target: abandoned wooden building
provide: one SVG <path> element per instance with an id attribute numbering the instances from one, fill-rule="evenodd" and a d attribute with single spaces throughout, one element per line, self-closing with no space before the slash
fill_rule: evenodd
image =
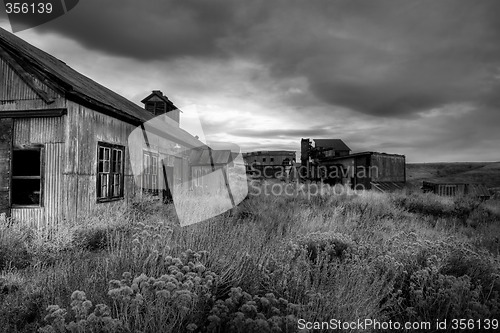
<path id="1" fill-rule="evenodd" d="M 363 189 L 368 190 L 372 189 L 385 192 L 401 189 L 406 181 L 406 168 L 404 155 L 382 153 L 373 151 L 355 153 L 351 154 L 351 149 L 340 139 L 314 139 L 315 145 L 312 145 L 310 139 L 301 139 L 301 165 L 299 173 L 302 177 L 308 179 L 321 180 L 327 183 L 348 185 L 354 189 Z"/>
<path id="2" fill-rule="evenodd" d="M 141 186 L 159 195 L 168 195 L 168 187 L 174 183 L 180 186 L 189 186 L 190 174 L 189 164 L 190 150 L 205 146 L 193 136 L 179 128 L 179 112 L 173 103 L 159 91 L 155 91 L 143 100 L 144 109 L 74 70 L 61 61 L 0 28 L 0 215 L 24 222 L 30 222 L 38 227 L 51 226 L 62 220 L 71 220 L 95 209 L 129 201 Z M 143 174 L 135 177 L 132 168 L 128 141 L 131 133 L 150 120 L 164 113 L 173 120 L 162 125 L 167 138 L 160 136 L 145 138 L 146 145 L 137 152 Z"/>

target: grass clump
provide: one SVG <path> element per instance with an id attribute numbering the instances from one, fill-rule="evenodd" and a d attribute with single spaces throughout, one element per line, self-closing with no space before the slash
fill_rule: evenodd
<path id="1" fill-rule="evenodd" d="M 2 269 L 13 268 L 20 269 L 25 268 L 30 265 L 32 257 L 29 251 L 28 245 L 31 237 L 29 230 L 24 230 L 21 228 L 17 228 L 14 226 L 0 225 L 0 272 Z"/>

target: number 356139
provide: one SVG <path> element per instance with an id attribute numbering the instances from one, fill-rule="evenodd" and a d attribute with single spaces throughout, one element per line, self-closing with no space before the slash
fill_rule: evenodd
<path id="1" fill-rule="evenodd" d="M 5 5 L 7 14 L 50 14 L 53 8 L 52 3 L 48 2 L 49 3 L 20 3 L 16 2 L 12 3 L 8 2 Z"/>

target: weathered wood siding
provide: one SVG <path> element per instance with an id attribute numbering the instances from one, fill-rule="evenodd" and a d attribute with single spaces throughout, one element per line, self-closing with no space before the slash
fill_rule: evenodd
<path id="1" fill-rule="evenodd" d="M 405 157 L 401 155 L 397 155 L 381 154 L 374 153 L 371 157 L 372 177 L 372 181 L 383 182 L 406 182 L 405 175 Z"/>
<path id="2" fill-rule="evenodd" d="M 65 107 L 65 99 L 59 94 L 51 89 L 40 81 L 33 77 L 33 79 L 38 89 L 47 93 L 56 99 L 53 103 L 48 104 L 39 97 L 32 88 L 27 85 L 4 59 L 0 58 L 0 111 L 42 109 L 46 109 L 61 108 Z"/>
<path id="3" fill-rule="evenodd" d="M 14 119 L 14 126 L 13 145 L 20 147 L 24 145 L 54 143 L 64 143 L 65 125 L 66 116 L 62 116 L 60 117 L 48 117 L 26 118 L 18 118 Z"/>
<path id="4" fill-rule="evenodd" d="M 357 156 L 354 160 L 354 164 L 355 180 L 354 187 L 355 189 L 364 190 L 371 189 L 371 182 L 373 178 L 372 169 L 370 163 L 370 155 L 364 155 L 362 156 Z"/>
<path id="5" fill-rule="evenodd" d="M 61 158 L 64 144 L 65 123 L 66 119 L 62 117 L 49 117 L 2 119 L 1 122 L 10 121 L 13 129 L 10 133 L 3 131 L 3 134 L 10 137 L 11 145 L 15 147 L 20 147 L 32 145 L 43 145 L 44 183 L 44 196 L 40 207 L 18 208 L 11 208 L 11 215 L 13 219 L 40 229 L 44 228 L 48 225 L 54 225 L 56 220 L 61 216 L 62 195 L 65 189 L 62 185 L 62 166 L 64 162 Z M 12 68 L 4 59 L 0 58 L 0 114 L 4 111 L 20 111 L 65 108 L 66 102 L 65 98 L 51 89 L 36 78 L 32 77 L 36 88 L 54 98 L 54 102 L 46 103 Z M 3 150 L 0 154 L 0 162 L 8 158 L 10 165 L 10 156 Z M 10 183 L 10 174 L 2 172 L 3 177 Z M 10 188 L 8 194 L 10 199 Z"/>
<path id="6" fill-rule="evenodd" d="M 12 208 L 12 216 L 14 219 L 37 228 L 39 230 L 43 230 L 48 227 L 56 225 L 58 220 L 62 217 L 63 194 L 66 189 L 63 185 L 62 181 L 63 177 L 62 173 L 64 161 L 63 157 L 64 147 L 64 136 L 66 124 L 66 116 L 60 117 L 20 118 L 14 119 L 13 132 L 13 146 L 18 147 L 22 147 L 25 145 L 43 145 L 43 159 L 44 193 L 43 200 L 40 207 Z"/>
<path id="7" fill-rule="evenodd" d="M 90 213 L 95 209 L 119 205 L 123 204 L 122 200 L 97 203 L 96 181 L 97 173 L 97 148 L 98 142 L 103 142 L 125 146 L 124 165 L 124 193 L 125 199 L 133 196 L 135 189 L 133 176 L 130 164 L 128 146 L 128 136 L 135 127 L 122 121 L 95 111 L 68 100 L 67 105 L 68 110 L 64 152 L 63 184 L 66 189 L 64 200 L 64 216 L 70 220 Z"/>
<path id="8" fill-rule="evenodd" d="M 1 119 L 0 117 L 0 213 L 1 217 L 10 217 L 10 189 L 11 185 L 10 183 L 11 167 L 12 145 L 12 137 L 13 123 L 12 118 Z"/>

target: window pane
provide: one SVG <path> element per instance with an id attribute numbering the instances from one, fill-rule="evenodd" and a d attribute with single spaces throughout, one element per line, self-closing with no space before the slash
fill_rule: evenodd
<path id="1" fill-rule="evenodd" d="M 150 157 L 147 153 L 145 156 L 144 154 L 144 172 L 147 174 L 151 173 L 150 172 L 150 167 L 151 163 L 150 161 Z"/>
<path id="2" fill-rule="evenodd" d="M 41 156 L 41 150 L 13 150 L 12 161 L 12 176 L 40 176 Z"/>
<path id="3" fill-rule="evenodd" d="M 111 161 L 111 172 L 115 172 L 116 168 L 117 150 L 115 149 L 112 150 Z"/>
<path id="4" fill-rule="evenodd" d="M 120 175 L 116 174 L 114 176 L 114 185 L 113 196 L 119 196 L 120 194 Z"/>
<path id="5" fill-rule="evenodd" d="M 109 161 L 105 161 L 104 163 L 103 161 L 103 168 L 102 172 L 107 173 L 111 172 L 110 171 L 110 163 Z"/>
<path id="6" fill-rule="evenodd" d="M 17 205 L 40 205 L 40 197 L 41 193 L 40 188 L 40 179 L 12 179 L 12 204 Z"/>
<path id="7" fill-rule="evenodd" d="M 104 157 L 103 159 L 107 161 L 111 160 L 110 159 L 110 148 L 104 148 Z"/>
<path id="8" fill-rule="evenodd" d="M 153 176 L 152 179 L 152 188 L 153 190 L 157 190 L 158 188 L 158 178 L 157 176 Z"/>
<path id="9" fill-rule="evenodd" d="M 115 172 L 121 173 L 122 171 L 122 152 L 121 150 L 117 150 L 117 152 L 116 167 Z"/>
<path id="10" fill-rule="evenodd" d="M 101 174 L 100 177 L 101 193 L 100 193 L 103 198 L 108 196 L 108 175 L 106 174 Z"/>

